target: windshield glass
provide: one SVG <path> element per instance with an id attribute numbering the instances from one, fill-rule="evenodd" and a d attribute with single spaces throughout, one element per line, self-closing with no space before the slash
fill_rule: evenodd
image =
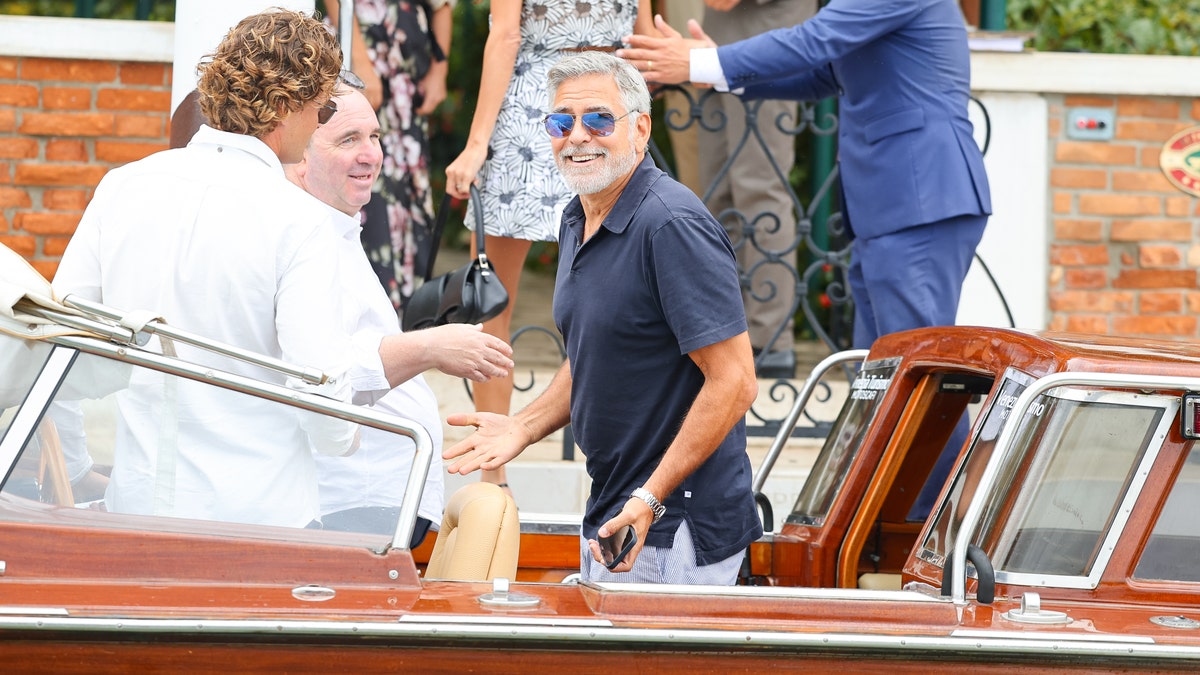
<path id="1" fill-rule="evenodd" d="M 953 544 L 953 536 L 959 531 L 962 518 L 977 489 L 979 479 L 993 452 L 996 442 L 1017 398 L 1034 379 L 1019 371 L 1009 368 L 1005 373 L 998 393 L 982 412 L 983 420 L 980 432 L 969 448 L 967 458 L 959 467 L 947 497 L 938 507 L 932 526 L 928 530 L 921 547 L 920 558 L 942 566 Z"/>
<path id="2" fill-rule="evenodd" d="M 799 495 L 788 522 L 805 525 L 821 525 L 842 485 L 865 434 L 879 410 L 885 394 L 902 359 L 892 358 L 865 363 L 851 385 L 849 395 Z"/>
<path id="3" fill-rule="evenodd" d="M 1196 552 L 1200 550 L 1200 530 L 1195 519 L 1200 512 L 1200 448 L 1192 441 L 1185 463 L 1177 476 L 1135 570 L 1134 576 L 1139 579 L 1196 582 L 1200 582 L 1200 566 L 1196 562 Z"/>
<path id="4" fill-rule="evenodd" d="M 997 486 L 1021 485 L 1012 500 L 1009 490 L 997 489 L 989 498 L 978 539 L 999 575 L 1019 573 L 1089 577 L 1108 559 L 1104 542 L 1114 543 L 1129 512 L 1121 508 L 1135 497 L 1146 474 L 1138 469 L 1152 460 L 1165 437 L 1179 400 L 1175 397 L 1061 387 L 1038 399 L 1015 442 L 1016 452 L 1003 467 Z"/>
<path id="5" fill-rule="evenodd" d="M 336 506 L 337 491 L 324 501 L 317 480 L 345 468 L 352 475 L 351 464 L 369 462 L 377 448 L 413 447 L 411 439 L 396 433 L 364 427 L 328 415 L 303 410 L 264 398 L 86 353 L 79 353 L 43 416 L 24 445 L 2 492 L 7 496 L 89 512 L 76 524 L 152 530 L 217 532 L 275 539 L 304 531 L 322 529 L 323 502 Z M 396 529 L 399 498 L 393 516 L 369 533 L 333 537 L 331 542 L 384 547 Z M 53 517 L 55 510 L 0 509 L 0 518 L 24 518 L 31 512 Z M 13 399 L 5 399 L 5 421 L 12 418 Z M 403 496 L 403 481 L 377 481 L 393 487 Z M 327 472 L 317 471 L 322 461 L 333 467 Z M 0 336 L 6 346 L 19 341 Z M 346 457 L 333 453 L 353 450 Z"/>

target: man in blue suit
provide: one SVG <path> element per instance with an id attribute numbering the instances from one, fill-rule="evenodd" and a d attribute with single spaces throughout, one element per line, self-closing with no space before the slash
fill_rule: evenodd
<path id="1" fill-rule="evenodd" d="M 879 335 L 918 327 L 954 324 L 963 281 L 991 211 L 988 180 L 967 114 L 969 95 L 969 56 L 964 21 L 956 0 L 832 0 L 811 19 L 794 27 L 777 29 L 719 48 L 697 26 L 689 23 L 690 41 L 656 18 L 656 24 L 665 37 L 629 36 L 630 47 L 617 53 L 639 68 L 648 81 L 705 83 L 751 98 L 815 100 L 837 95 L 839 103 L 839 157 L 845 217 L 854 240 L 849 279 L 855 306 L 854 347 L 867 349 Z M 929 483 L 939 488 L 966 434 L 962 424 L 948 458 L 944 456 Z M 914 516 L 931 502 L 937 492 L 918 502 Z"/>

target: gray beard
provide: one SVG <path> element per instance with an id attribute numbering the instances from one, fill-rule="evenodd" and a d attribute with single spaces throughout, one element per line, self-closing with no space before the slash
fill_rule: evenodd
<path id="1" fill-rule="evenodd" d="M 561 157 L 556 158 L 560 172 L 567 186 L 576 193 L 582 195 L 591 195 L 602 191 L 633 170 L 637 162 L 637 154 L 632 148 L 627 155 L 606 155 L 607 161 L 601 171 L 590 171 L 585 174 L 581 172 L 577 174 L 573 173 L 569 158 Z"/>

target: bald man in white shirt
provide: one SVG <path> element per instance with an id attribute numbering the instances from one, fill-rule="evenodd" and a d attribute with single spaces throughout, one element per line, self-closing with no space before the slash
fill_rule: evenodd
<path id="1" fill-rule="evenodd" d="M 372 269 L 360 243 L 361 209 L 366 205 L 383 162 L 378 118 L 365 96 L 343 82 L 335 92 L 339 113 L 312 135 L 302 162 L 285 166 L 287 178 L 330 207 L 338 243 L 344 329 L 357 336 L 400 334 L 396 312 Z M 327 529 L 382 533 L 394 532 L 415 451 L 411 440 L 374 429 L 364 429 L 360 449 L 350 457 L 316 457 L 323 527 Z M 440 522 L 443 507 L 444 483 L 441 456 L 442 432 L 436 399 L 421 375 L 413 376 L 374 403 L 377 409 L 417 420 L 430 432 L 435 446 L 434 463 L 426 478 L 411 546 L 417 547 L 434 522 Z M 443 326 L 419 331 L 439 344 L 463 327 Z M 369 361 L 361 366 L 367 373 L 373 368 Z"/>

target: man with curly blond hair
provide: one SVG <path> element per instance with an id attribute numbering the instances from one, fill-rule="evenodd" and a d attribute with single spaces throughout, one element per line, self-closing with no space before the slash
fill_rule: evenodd
<path id="1" fill-rule="evenodd" d="M 285 178 L 282 163 L 299 161 L 314 130 L 337 112 L 331 96 L 340 72 L 341 53 L 335 37 L 321 22 L 306 14 L 277 9 L 250 16 L 238 23 L 199 67 L 200 106 L 212 126 L 201 126 L 186 148 L 164 151 L 110 172 L 100 183 L 63 258 L 54 283 L 61 294 L 75 294 L 125 310 L 148 309 L 180 328 L 296 364 L 316 367 L 331 376 L 319 389 L 251 365 L 177 344 L 180 358 L 239 374 L 348 399 L 352 381 L 355 399 L 367 403 L 429 365 L 428 349 L 387 338 L 355 341 L 341 329 L 337 245 L 329 209 Z M 112 475 L 104 500 L 109 511 L 289 526 L 306 526 L 320 516 L 313 453 L 344 456 L 357 446 L 357 427 L 260 400 L 234 396 L 205 387 L 172 386 L 160 376 L 148 374 L 117 395 L 119 414 Z M 455 363 L 454 374 L 479 379 L 506 374 L 512 365 L 507 345 L 491 345 L 480 331 L 463 326 L 461 350 L 440 356 Z M 385 376 L 364 387 L 354 366 L 365 350 L 383 362 Z"/>

